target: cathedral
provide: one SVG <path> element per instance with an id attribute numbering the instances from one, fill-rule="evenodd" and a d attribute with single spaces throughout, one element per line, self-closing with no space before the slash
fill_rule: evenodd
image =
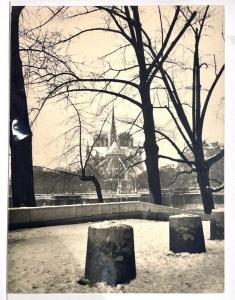
<path id="1" fill-rule="evenodd" d="M 114 110 L 113 107 L 110 135 L 106 133 L 102 133 L 99 135 L 94 135 L 93 140 L 94 146 L 92 154 L 92 168 L 96 171 L 99 176 L 100 182 L 103 190 L 107 192 L 124 193 L 132 193 L 137 192 L 138 186 L 137 188 L 136 181 L 137 177 L 144 171 L 144 167 L 143 167 L 141 150 L 133 145 L 133 138 L 131 134 L 127 132 L 117 134 Z M 88 145 L 87 151 L 89 151 L 89 147 Z"/>

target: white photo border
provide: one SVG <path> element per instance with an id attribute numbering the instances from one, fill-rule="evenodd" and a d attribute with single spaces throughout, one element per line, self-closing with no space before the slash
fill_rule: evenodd
<path id="1" fill-rule="evenodd" d="M 235 95 L 234 91 L 235 79 L 235 0 L 209 0 L 205 1 L 201 0 L 180 1 L 168 0 L 160 0 L 156 1 L 150 0 L 105 0 L 88 0 L 84 1 L 70 0 L 65 1 L 59 0 L 13 0 L 15 1 L 1 0 L 0 12 L 1 44 L 0 49 L 1 53 L 0 57 L 1 75 L 1 95 L 2 103 L 0 111 L 0 139 L 1 143 L 0 152 L 1 161 L 0 182 L 0 237 L 1 241 L 0 270 L 0 299 L 19 300 L 45 300 L 60 300 L 64 299 L 69 300 L 82 299 L 80 300 L 93 299 L 101 300 L 112 299 L 141 299 L 146 296 L 149 299 L 155 299 L 156 294 L 10 294 L 6 295 L 7 273 L 7 225 L 8 181 L 8 147 L 9 101 L 9 39 L 10 35 L 9 26 L 10 5 L 47 5 L 56 6 L 65 5 L 72 6 L 107 5 L 116 4 L 121 5 L 125 4 L 132 5 L 217 5 L 225 5 L 225 62 L 226 66 L 225 71 L 225 173 L 225 238 L 225 292 L 221 294 L 157 294 L 158 299 L 186 299 L 190 298 L 213 299 L 213 300 L 234 299 L 235 295 L 235 236 L 235 174 L 234 170 L 235 164 L 235 126 L 233 126 L 235 117 Z"/>

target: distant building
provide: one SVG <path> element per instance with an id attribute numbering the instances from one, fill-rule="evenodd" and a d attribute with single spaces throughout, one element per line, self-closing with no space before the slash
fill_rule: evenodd
<path id="1" fill-rule="evenodd" d="M 95 143 L 96 147 L 108 147 L 108 137 L 107 133 L 101 133 L 99 137 L 99 134 L 95 134 L 93 138 L 93 142 Z"/>
<path id="2" fill-rule="evenodd" d="M 103 189 L 113 192 L 122 193 L 129 193 L 137 191 L 136 179 L 144 170 L 142 163 L 139 163 L 142 159 L 141 151 L 136 147 L 133 146 L 133 138 L 131 134 L 127 132 L 117 134 L 114 109 L 113 108 L 111 127 L 109 138 L 107 133 L 95 134 L 93 138 L 93 143 L 95 143 L 92 153 L 93 154 L 92 167 L 96 170 L 103 182 Z M 87 155 L 89 152 L 90 148 L 88 144 Z"/>

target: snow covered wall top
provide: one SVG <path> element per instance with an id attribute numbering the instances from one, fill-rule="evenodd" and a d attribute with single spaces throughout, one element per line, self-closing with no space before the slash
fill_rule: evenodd
<path id="1" fill-rule="evenodd" d="M 186 211 L 180 209 L 143 202 L 137 201 L 133 201 L 129 202 L 121 202 L 94 204 L 82 204 L 74 205 L 41 207 L 25 208 L 9 208 L 9 229 L 20 228 L 39 227 L 43 226 L 78 223 L 85 222 L 106 220 L 115 219 L 135 218 L 168 221 L 170 215 L 185 213 Z M 210 215 L 196 213 L 201 216 L 202 220 L 210 220 Z"/>

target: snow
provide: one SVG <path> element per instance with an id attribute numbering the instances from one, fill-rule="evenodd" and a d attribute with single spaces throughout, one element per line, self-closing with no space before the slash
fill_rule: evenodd
<path id="1" fill-rule="evenodd" d="M 178 215 L 172 215 L 171 217 L 172 219 L 176 219 L 189 218 L 190 219 L 191 218 L 195 218 L 196 216 L 192 214 L 180 214 Z"/>
<path id="2" fill-rule="evenodd" d="M 187 253 L 175 254 L 169 251 L 169 223 L 144 220 L 122 220 L 121 223 L 133 226 L 134 231 L 137 277 L 131 283 L 110 287 L 103 283 L 93 286 L 77 284 L 77 280 L 84 276 L 86 249 L 88 226 L 95 223 L 88 223 L 27 229 L 9 231 L 8 262 L 8 293 L 96 293 L 103 292 L 126 293 L 147 292 L 158 293 L 209 293 L 223 292 L 224 286 L 224 241 L 215 241 L 209 240 L 209 221 L 203 222 L 203 226 L 207 252 L 199 254 L 191 254 Z"/>
<path id="3" fill-rule="evenodd" d="M 123 226 L 126 224 L 124 224 L 119 221 L 104 221 L 102 222 L 97 222 L 89 226 L 91 226 L 91 227 L 96 229 L 103 228 L 115 228 L 120 227 L 124 228 L 129 226 Z"/>
<path id="4" fill-rule="evenodd" d="M 224 207 L 218 207 L 220 208 L 213 209 L 212 212 L 224 212 Z"/>

